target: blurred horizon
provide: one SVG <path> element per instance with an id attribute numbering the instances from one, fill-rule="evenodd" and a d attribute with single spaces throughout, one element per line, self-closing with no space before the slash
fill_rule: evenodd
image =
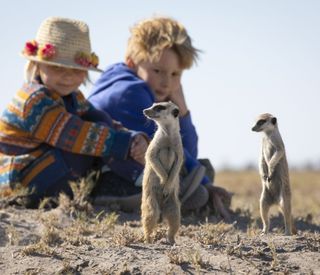
<path id="1" fill-rule="evenodd" d="M 260 1 L 248 0 L 239 1 L 235 0 L 225 1 L 220 0 L 195 2 L 160 0 L 140 0 L 136 1 L 122 0 L 115 2 L 93 0 L 89 1 L 59 0 L 45 3 L 35 0 L 31 3 L 27 1 L 10 0 L 2 4 L 2 12 L 0 22 L 3 27 L 0 58 L 5 66 L 0 77 L 3 89 L 0 95 L 0 111 L 2 111 L 22 84 L 25 60 L 19 55 L 26 41 L 33 39 L 41 22 L 49 16 L 59 16 L 73 18 L 85 21 L 89 26 L 93 51 L 99 55 L 102 70 L 114 62 L 123 62 L 130 27 L 139 20 L 155 15 L 171 16 L 181 22 L 187 29 L 192 39 L 194 46 L 202 51 L 197 65 L 184 72 L 182 81 L 186 99 L 199 135 L 199 158 L 209 158 L 217 170 L 226 168 L 240 169 L 246 167 L 257 167 L 260 152 L 261 134 L 252 132 L 251 127 L 259 113 L 270 112 L 278 118 L 280 131 L 285 144 L 289 167 L 312 167 L 320 169 L 320 130 L 316 123 L 320 115 L 319 103 L 320 99 L 320 1 L 312 0 L 301 1 L 297 0 L 264 0 Z M 91 86 L 83 86 L 83 92 L 87 95 Z M 99 74 L 94 73 L 89 76 L 94 81 L 98 78 Z"/>
<path id="2" fill-rule="evenodd" d="M 216 169 L 217 172 L 240 171 L 256 171 L 258 174 L 259 170 L 258 163 L 249 162 L 239 166 L 233 166 L 227 163 L 221 165 L 217 168 Z M 304 162 L 306 163 L 301 163 L 297 165 L 292 165 L 288 164 L 289 166 L 289 172 L 298 171 L 299 171 L 320 172 L 320 163 L 318 162 Z"/>

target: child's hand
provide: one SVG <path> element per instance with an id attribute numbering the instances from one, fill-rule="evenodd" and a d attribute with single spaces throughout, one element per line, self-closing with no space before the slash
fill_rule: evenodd
<path id="1" fill-rule="evenodd" d="M 188 112 L 188 110 L 185 99 L 182 87 L 183 86 L 179 85 L 179 88 L 171 93 L 169 97 L 169 99 L 179 107 L 179 116 L 181 117 L 185 116 Z"/>
<path id="2" fill-rule="evenodd" d="M 145 154 L 148 146 L 148 142 L 144 136 L 140 134 L 134 137 L 133 140 L 130 150 L 130 156 L 136 161 L 144 165 L 145 163 Z"/>
<path id="3" fill-rule="evenodd" d="M 209 183 L 205 185 L 209 193 L 209 200 L 211 204 L 216 211 L 218 213 L 223 217 L 226 222 L 230 222 L 231 221 L 231 217 L 229 212 L 229 208 L 231 203 L 232 194 L 226 191 L 224 188 L 211 185 L 211 183 Z"/>

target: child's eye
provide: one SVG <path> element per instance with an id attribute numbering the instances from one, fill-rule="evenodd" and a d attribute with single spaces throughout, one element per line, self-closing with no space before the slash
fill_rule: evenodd
<path id="1" fill-rule="evenodd" d="M 156 73 L 160 73 L 160 71 L 161 70 L 157 69 L 152 70 Z"/>
<path id="2" fill-rule="evenodd" d="M 174 77 L 178 77 L 182 74 L 179 72 L 173 72 L 172 75 Z"/>
<path id="3" fill-rule="evenodd" d="M 62 72 L 66 70 L 65 68 L 57 66 L 52 66 L 52 69 L 56 72 Z"/>

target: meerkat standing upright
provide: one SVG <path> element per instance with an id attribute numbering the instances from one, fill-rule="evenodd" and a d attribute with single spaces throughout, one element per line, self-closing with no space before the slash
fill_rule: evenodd
<path id="1" fill-rule="evenodd" d="M 153 138 L 148 147 L 145 158 L 146 162 L 144 172 L 142 190 L 142 202 L 141 206 L 142 222 L 146 243 L 151 241 L 150 235 L 160 219 L 160 216 L 167 221 L 169 226 L 168 233 L 168 241 L 172 244 L 175 240 L 175 236 L 180 226 L 180 204 L 178 196 L 179 190 L 179 176 L 183 160 L 183 148 L 180 134 L 179 117 L 178 119 L 179 110 L 177 106 L 171 102 L 154 103 L 150 108 L 144 110 L 144 115 L 150 119 L 154 120 L 158 127 Z"/>
<path id="2" fill-rule="evenodd" d="M 284 217 L 285 227 L 285 235 L 292 235 L 291 195 L 288 166 L 286 157 L 284 144 L 279 131 L 276 117 L 275 117 L 270 114 L 266 113 L 259 115 L 252 131 L 263 132 L 262 149 L 259 166 L 259 170 L 262 182 L 262 191 L 260 199 L 260 212 L 263 224 L 263 233 L 267 233 L 269 230 L 269 219 L 268 214 L 270 207 L 274 204 L 278 204 Z"/>

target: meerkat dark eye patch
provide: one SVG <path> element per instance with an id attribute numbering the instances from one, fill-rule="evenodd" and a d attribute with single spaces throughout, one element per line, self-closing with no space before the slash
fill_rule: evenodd
<path id="1" fill-rule="evenodd" d="M 166 110 L 166 106 L 160 105 L 155 106 L 153 109 L 155 112 L 159 112 L 165 110 Z"/>
<path id="2" fill-rule="evenodd" d="M 266 121 L 267 120 L 262 119 L 256 122 L 258 123 L 255 123 L 259 126 L 263 125 Z"/>
<path id="3" fill-rule="evenodd" d="M 175 118 L 176 117 L 179 115 L 179 109 L 174 109 L 172 110 L 172 114 Z"/>
<path id="4" fill-rule="evenodd" d="M 274 126 L 277 122 L 277 118 L 275 117 L 273 117 L 271 121 Z"/>

